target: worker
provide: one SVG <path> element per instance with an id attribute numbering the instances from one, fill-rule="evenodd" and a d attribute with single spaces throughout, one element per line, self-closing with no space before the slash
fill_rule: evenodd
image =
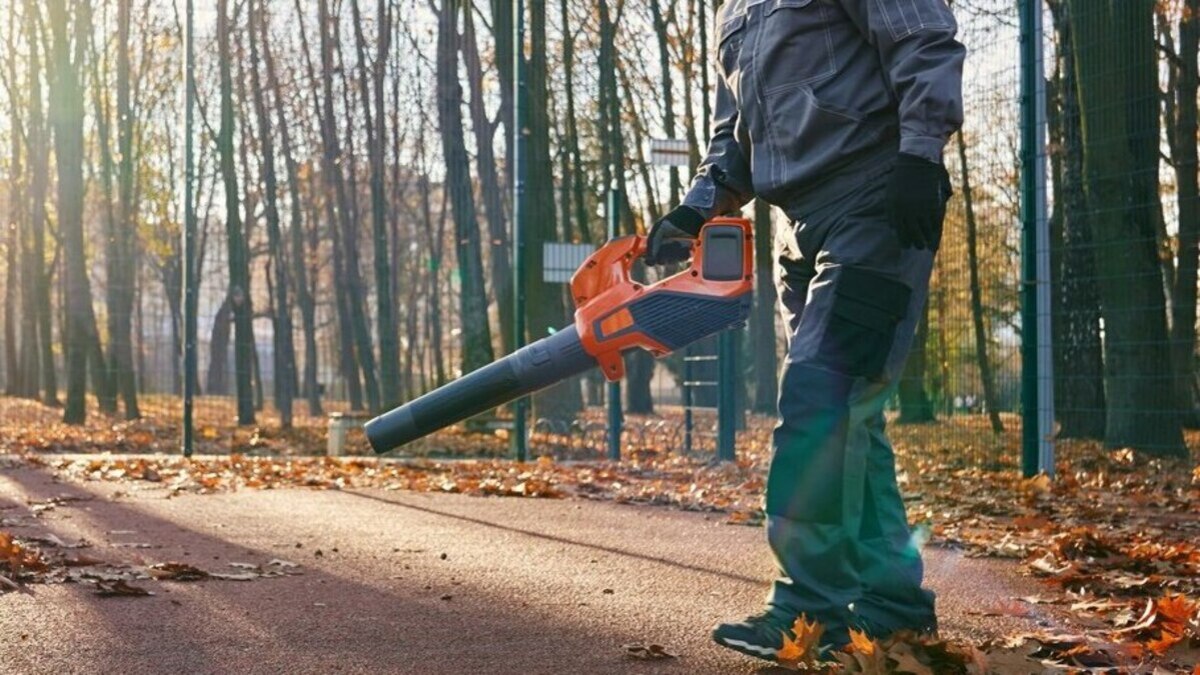
<path id="1" fill-rule="evenodd" d="M 851 628 L 881 639 L 901 629 L 933 634 L 937 628 L 934 593 L 924 588 L 919 542 L 912 536 L 897 485 L 893 452 L 885 431 L 883 405 L 894 392 L 927 297 L 929 279 L 951 190 L 943 159 L 943 147 L 962 122 L 961 80 L 965 49 L 955 38 L 958 26 L 945 0 L 727 0 L 716 15 L 717 87 L 713 130 L 707 153 L 681 205 L 652 226 L 646 260 L 652 265 L 682 261 L 706 219 L 738 211 L 754 197 L 766 200 L 789 216 L 774 238 L 775 278 L 788 340 L 778 399 L 779 415 L 765 497 L 766 534 L 779 570 L 761 613 L 719 626 L 712 633 L 717 644 L 772 661 L 798 616 L 824 625 L 823 649 L 834 650 L 847 644 Z"/>

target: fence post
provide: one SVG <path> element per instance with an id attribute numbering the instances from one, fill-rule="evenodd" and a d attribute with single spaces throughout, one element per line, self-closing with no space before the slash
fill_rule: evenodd
<path id="1" fill-rule="evenodd" d="M 514 352 L 525 346 L 525 246 L 524 223 L 526 152 L 525 110 L 526 74 L 524 53 L 525 33 L 523 0 L 515 0 L 513 4 L 514 20 L 513 52 L 514 56 L 513 128 L 514 144 L 512 234 L 513 260 L 514 332 Z M 526 461 L 528 456 L 526 422 L 529 400 L 527 396 L 515 401 L 512 449 L 517 461 Z"/>
<path id="2" fill-rule="evenodd" d="M 610 461 L 619 461 L 621 456 L 620 442 L 623 428 L 623 420 L 620 381 L 608 382 L 607 389 L 607 456 Z M 620 221 L 620 203 L 621 195 L 617 188 L 615 180 L 610 188 L 607 203 L 607 236 L 609 240 L 615 239 L 619 235 Z"/>
<path id="3" fill-rule="evenodd" d="M 197 325 L 198 299 L 196 295 L 195 260 L 196 215 L 193 205 L 194 173 L 194 156 L 193 133 L 195 97 L 194 80 L 194 0 L 186 0 L 184 24 L 184 122 L 183 126 L 184 142 L 184 170 L 183 177 L 184 223 L 182 249 L 183 277 L 182 282 L 184 314 L 183 357 L 183 399 L 181 449 L 184 457 L 191 457 L 194 450 L 194 400 L 197 378 Z"/>
<path id="4" fill-rule="evenodd" d="M 719 461 L 731 461 L 735 460 L 736 420 L 735 383 L 736 371 L 736 352 L 734 334 L 730 329 L 718 334 L 718 402 L 717 457 Z"/>
<path id="5" fill-rule="evenodd" d="M 1052 476 L 1054 471 L 1053 427 L 1054 423 L 1051 327 L 1049 226 L 1046 205 L 1045 126 L 1045 88 L 1041 0 L 1020 0 L 1021 84 L 1021 209 L 1022 231 L 1022 304 L 1021 309 L 1022 345 L 1022 472 L 1027 478 L 1042 472 Z"/>
<path id="6" fill-rule="evenodd" d="M 694 354 L 692 345 L 688 345 L 685 350 L 683 361 L 683 388 L 682 395 L 684 419 L 684 452 L 687 456 L 693 453 L 693 432 L 694 428 L 692 383 L 694 376 L 692 363 Z"/>

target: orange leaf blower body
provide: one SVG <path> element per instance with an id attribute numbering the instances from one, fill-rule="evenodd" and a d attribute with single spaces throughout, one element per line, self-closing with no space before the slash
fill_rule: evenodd
<path id="1" fill-rule="evenodd" d="M 577 307 L 574 324 L 370 421 L 364 429 L 375 452 L 386 452 L 443 428 L 597 367 L 613 382 L 624 376 L 623 353 L 641 347 L 658 358 L 720 331 L 742 325 L 750 314 L 753 288 L 753 233 L 749 221 L 739 218 L 719 218 L 708 222 L 700 233 L 688 269 L 649 286 L 631 280 L 632 265 L 646 252 L 646 237 L 628 236 L 611 240 L 591 255 L 571 279 L 571 292 Z"/>

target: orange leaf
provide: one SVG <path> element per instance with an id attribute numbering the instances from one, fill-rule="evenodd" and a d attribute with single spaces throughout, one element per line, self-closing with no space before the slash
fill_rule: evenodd
<path id="1" fill-rule="evenodd" d="M 783 646 L 777 650 L 776 658 L 780 664 L 790 667 L 796 667 L 802 664 L 814 662 L 819 653 L 820 640 L 825 628 L 817 621 L 809 622 L 803 614 L 794 621 L 791 631 L 795 638 L 790 638 L 785 631 L 783 635 Z"/>
<path id="2" fill-rule="evenodd" d="M 1182 636 L 1169 631 L 1163 631 L 1160 638 L 1150 640 L 1146 642 L 1146 647 L 1158 656 L 1162 656 L 1176 644 L 1182 640 Z"/>
<path id="3" fill-rule="evenodd" d="M 1166 623 L 1185 625 L 1190 621 L 1200 607 L 1200 603 L 1193 602 L 1183 595 L 1172 595 L 1157 599 L 1156 607 L 1159 617 Z"/>
<path id="4" fill-rule="evenodd" d="M 865 655 L 872 657 L 878 648 L 878 646 L 874 640 L 864 632 L 851 629 L 850 632 L 851 642 L 849 646 L 850 651 L 863 653 Z"/>

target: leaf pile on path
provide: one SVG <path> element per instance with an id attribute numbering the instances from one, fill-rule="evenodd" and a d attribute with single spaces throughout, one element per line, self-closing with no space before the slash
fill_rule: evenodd
<path id="1" fill-rule="evenodd" d="M 126 420 L 91 413 L 83 426 L 62 424 L 62 410 L 31 400 L 0 396 L 0 454 L 30 452 L 68 454 L 111 453 L 124 454 L 177 453 L 181 444 L 181 399 L 168 396 L 149 397 L 139 402 L 141 418 Z M 232 399 L 202 397 L 196 401 L 194 449 L 197 454 L 241 454 L 279 456 L 314 456 L 325 452 L 328 419 L 324 416 L 295 415 L 292 428 L 282 429 L 277 412 L 268 410 L 257 413 L 258 426 L 242 427 L 236 425 L 236 411 Z M 405 448 L 410 455 L 444 457 L 504 457 L 508 452 L 509 443 L 499 435 L 471 433 L 461 427 L 453 427 Z M 360 429 L 352 429 L 347 438 L 347 451 L 351 454 L 370 454 L 365 437 Z"/>
<path id="2" fill-rule="evenodd" d="M 902 486 L 910 503 L 910 519 L 930 526 L 935 543 L 961 547 L 970 555 L 1020 559 L 1026 572 L 1045 583 L 1045 593 L 1022 600 L 1034 616 L 1038 605 L 1054 605 L 1054 611 L 1071 616 L 1072 633 L 1024 636 L 1022 642 L 1005 647 L 1013 653 L 1079 668 L 1116 668 L 1129 673 L 1156 663 L 1187 672 L 1200 668 L 1200 470 L 1194 461 L 1147 459 L 1129 450 L 1107 451 L 1097 443 L 1070 441 L 1060 443 L 1056 477 L 1022 478 L 1013 461 L 1019 456 L 1018 432 L 996 437 L 981 433 L 956 439 L 952 425 L 936 425 L 951 431 L 947 436 L 919 438 L 919 428 L 898 428 Z M 1196 448 L 1200 437 L 1190 434 L 1190 446 Z"/>
<path id="3" fill-rule="evenodd" d="M 132 582 L 149 581 L 189 582 L 206 580 L 249 581 L 300 574 L 297 563 L 276 559 L 263 564 L 229 562 L 231 570 L 204 570 L 190 564 L 173 561 L 148 564 L 135 564 L 107 561 L 81 553 L 69 553 L 54 546 L 48 537 L 16 537 L 11 532 L 0 531 L 0 594 L 19 590 L 26 584 L 78 583 L 91 585 L 100 597 L 147 596 L 155 594 Z"/>
<path id="4" fill-rule="evenodd" d="M 634 503 L 669 505 L 691 510 L 756 513 L 764 484 L 761 474 L 750 465 L 706 465 L 687 458 L 666 456 L 622 463 L 561 464 L 546 456 L 528 464 L 499 460 L 414 461 L 394 462 L 363 458 L 271 458 L 240 456 L 192 458 L 152 456 L 71 458 L 26 454 L 23 461 L 53 469 L 58 475 L 82 481 L 121 481 L 142 489 L 166 489 L 170 494 L 218 492 L 241 489 L 270 489 L 300 487 L 323 489 L 371 488 L 510 497 L 557 498 L 571 496 Z"/>
<path id="5" fill-rule="evenodd" d="M 1190 670 L 1199 664 L 1195 610 L 1185 622 L 1180 616 L 1200 601 L 1200 471 L 1193 462 L 1146 459 L 1131 451 L 1107 451 L 1097 442 L 1061 442 L 1056 478 L 1022 478 L 1018 470 L 1020 434 L 1018 418 L 1005 415 L 1006 434 L 992 435 L 983 417 L 958 417 L 931 425 L 892 426 L 901 485 L 913 522 L 930 532 L 934 544 L 962 548 L 968 555 L 1013 558 L 1046 586 L 1037 598 L 1013 599 L 1032 615 L 1043 612 L 1070 617 L 1071 634 L 1028 635 L 1022 643 L 1003 647 L 1026 657 L 1084 667 L 1119 667 L 1156 662 Z M 29 461 L 79 480 L 121 481 L 136 489 L 165 490 L 169 494 L 303 487 L 322 489 L 373 488 L 458 493 L 483 496 L 598 499 L 724 513 L 730 523 L 759 524 L 773 419 L 755 416 L 739 436 L 737 463 L 712 464 L 711 455 L 681 456 L 675 419 L 668 415 L 656 420 L 631 418 L 624 439 L 624 462 L 557 462 L 547 457 L 526 464 L 494 459 L 381 461 L 373 458 L 263 457 L 236 454 L 190 460 L 164 456 L 67 458 L 7 444 Z M 569 434 L 542 430 L 539 443 L 574 459 L 586 444 Z M 497 436 L 457 431 L 456 453 L 476 438 L 484 454 L 495 450 Z M 1200 434 L 1188 433 L 1189 446 L 1200 447 Z"/>

